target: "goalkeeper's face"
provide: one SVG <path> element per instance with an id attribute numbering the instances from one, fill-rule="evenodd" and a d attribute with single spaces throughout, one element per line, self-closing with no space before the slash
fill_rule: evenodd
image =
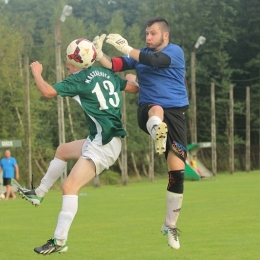
<path id="1" fill-rule="evenodd" d="M 149 27 L 146 28 L 146 41 L 147 47 L 153 51 L 158 52 L 156 51 L 161 51 L 164 47 L 168 45 L 169 41 L 169 33 L 167 32 L 163 32 L 159 24 L 160 23 L 155 23 Z"/>

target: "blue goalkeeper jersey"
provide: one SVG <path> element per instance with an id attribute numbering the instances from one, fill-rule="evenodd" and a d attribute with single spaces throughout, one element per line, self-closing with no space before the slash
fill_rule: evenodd
<path id="1" fill-rule="evenodd" d="M 139 105 L 147 103 L 153 103 L 161 106 L 164 108 L 177 108 L 187 106 L 189 105 L 188 97 L 185 82 L 185 62 L 183 50 L 177 45 L 169 43 L 161 52 L 169 56 L 170 58 L 170 62 L 169 67 L 160 67 L 160 65 L 155 67 L 146 65 L 136 61 L 133 59 L 123 55 L 123 58 L 129 69 L 135 69 L 137 74 L 139 86 L 140 86 L 139 97 Z M 139 50 L 142 52 L 151 53 L 155 54 L 156 53 L 146 47 Z"/>

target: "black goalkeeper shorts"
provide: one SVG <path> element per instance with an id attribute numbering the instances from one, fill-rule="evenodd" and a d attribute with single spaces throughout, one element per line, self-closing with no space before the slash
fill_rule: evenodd
<path id="1" fill-rule="evenodd" d="M 186 106 L 181 108 L 170 108 L 164 109 L 164 121 L 167 125 L 168 130 L 166 148 L 165 157 L 166 159 L 170 149 L 184 162 L 185 162 L 187 155 L 187 130 L 185 118 L 185 112 L 190 107 Z M 145 133 L 149 134 L 146 127 L 146 124 L 148 120 L 148 113 L 152 106 L 156 104 L 144 104 L 139 106 L 137 112 L 138 126 L 139 124 L 140 129 L 144 131 Z"/>

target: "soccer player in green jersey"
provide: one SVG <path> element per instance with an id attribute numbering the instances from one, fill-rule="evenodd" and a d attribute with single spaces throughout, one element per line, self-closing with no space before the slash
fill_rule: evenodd
<path id="1" fill-rule="evenodd" d="M 65 97 L 71 97 L 78 101 L 83 109 L 89 128 L 89 136 L 83 140 L 78 140 L 68 143 L 60 145 L 56 151 L 55 157 L 51 162 L 45 175 L 42 179 L 39 188 L 30 190 L 19 188 L 19 193 L 34 205 L 40 205 L 44 196 L 63 172 L 69 159 L 78 159 L 67 178 L 62 188 L 63 193 L 62 204 L 62 209 L 58 217 L 58 222 L 54 233 L 54 237 L 49 240 L 42 246 L 34 248 L 35 252 L 44 255 L 59 252 L 66 252 L 68 248 L 67 243 L 68 233 L 78 208 L 78 191 L 97 175 L 115 163 L 121 151 L 121 140 L 126 134 L 122 124 L 120 110 L 122 103 L 121 91 L 125 91 L 136 94 L 139 90 L 138 85 L 135 81 L 129 82 L 119 77 L 111 70 L 100 67 L 89 67 L 85 69 L 76 67 L 67 59 L 66 66 L 68 71 L 69 77 L 53 86 L 47 83 L 42 77 L 43 66 L 37 60 L 30 65 L 37 87 L 45 98 L 51 98 L 59 95 Z"/>

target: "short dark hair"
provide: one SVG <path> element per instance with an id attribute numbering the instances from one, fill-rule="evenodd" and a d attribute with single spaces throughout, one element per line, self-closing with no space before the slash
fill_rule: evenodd
<path id="1" fill-rule="evenodd" d="M 146 23 L 146 28 L 151 26 L 155 23 L 160 23 L 162 27 L 163 30 L 166 31 L 170 32 L 170 27 L 168 22 L 164 18 L 158 17 L 152 17 L 154 18 L 150 18 Z"/>

